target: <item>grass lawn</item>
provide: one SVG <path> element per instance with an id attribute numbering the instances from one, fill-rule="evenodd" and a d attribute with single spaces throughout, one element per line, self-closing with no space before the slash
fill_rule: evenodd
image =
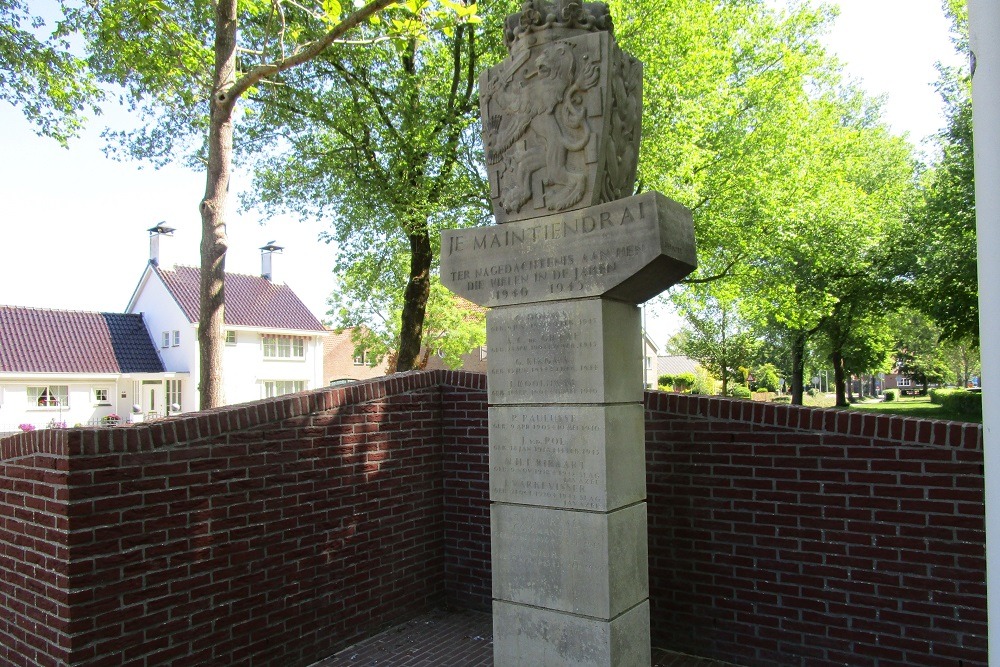
<path id="1" fill-rule="evenodd" d="M 960 415 L 945 411 L 944 406 L 932 404 L 928 396 L 919 396 L 915 397 L 901 397 L 889 402 L 877 401 L 853 404 L 850 409 L 859 410 L 929 419 L 935 419 L 981 423 L 982 419 Z"/>

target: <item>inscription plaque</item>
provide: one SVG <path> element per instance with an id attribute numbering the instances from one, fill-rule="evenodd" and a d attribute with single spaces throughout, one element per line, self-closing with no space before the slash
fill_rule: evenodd
<path id="1" fill-rule="evenodd" d="M 598 618 L 611 619 L 648 597 L 646 503 L 638 503 L 607 514 L 494 503 L 491 510 L 493 598 Z"/>
<path id="2" fill-rule="evenodd" d="M 561 403 L 641 402 L 643 393 L 641 339 L 635 333 L 639 326 L 639 312 L 637 306 L 603 299 L 584 299 L 551 304 L 526 305 L 492 309 L 487 313 L 488 365 L 488 396 L 490 404 L 532 403 L 536 402 Z"/>
<path id="3" fill-rule="evenodd" d="M 662 292 L 664 284 L 672 284 L 692 271 L 696 264 L 691 213 L 682 206 L 658 193 L 651 192 L 595 206 L 589 209 L 507 223 L 503 225 L 442 231 L 441 280 L 449 289 L 479 305 L 495 306 L 602 296 L 639 304 Z"/>
<path id="4" fill-rule="evenodd" d="M 639 403 L 608 406 L 562 406 L 528 407 L 493 406 L 489 410 L 489 429 L 490 501 L 598 511 L 608 511 L 645 499 L 643 430 L 642 426 L 643 410 Z"/>

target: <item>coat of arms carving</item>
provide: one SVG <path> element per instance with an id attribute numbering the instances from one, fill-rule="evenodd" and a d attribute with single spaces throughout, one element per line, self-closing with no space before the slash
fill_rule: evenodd
<path id="1" fill-rule="evenodd" d="M 480 85 L 485 154 L 497 222 L 504 222 L 577 209 L 629 196 L 634 186 L 640 137 L 642 65 L 616 46 L 605 4 L 561 2 L 557 7 L 541 0 L 525 3 L 523 11 L 508 18 L 506 33 L 509 57 L 483 74 Z"/>

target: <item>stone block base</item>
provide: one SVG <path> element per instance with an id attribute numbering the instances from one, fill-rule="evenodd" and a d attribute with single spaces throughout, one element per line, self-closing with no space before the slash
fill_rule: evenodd
<path id="1" fill-rule="evenodd" d="M 650 667 L 651 657 L 649 602 L 645 601 L 609 621 L 558 612 L 495 600 L 493 604 L 494 640 L 494 667 Z"/>

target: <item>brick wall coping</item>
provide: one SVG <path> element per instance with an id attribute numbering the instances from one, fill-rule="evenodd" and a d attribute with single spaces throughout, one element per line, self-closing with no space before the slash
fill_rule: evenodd
<path id="1" fill-rule="evenodd" d="M 417 390 L 453 386 L 486 391 L 486 378 L 484 374 L 445 370 L 400 373 L 335 387 L 329 387 L 203 411 L 189 413 L 125 427 L 86 427 L 62 429 L 43 429 L 0 438 L 0 461 L 38 454 L 60 456 L 140 451 L 221 436 L 229 432 L 247 429 Z"/>
<path id="2" fill-rule="evenodd" d="M 647 409 L 679 415 L 809 431 L 823 431 L 829 435 L 871 438 L 879 444 L 917 444 L 982 450 L 983 429 L 981 424 L 916 418 L 831 408 L 819 408 L 772 403 L 722 397 L 651 391 L 645 397 Z"/>
<path id="3" fill-rule="evenodd" d="M 94 427 L 39 430 L 0 438 L 0 461 L 43 453 L 58 456 L 138 451 L 220 436 L 235 430 L 246 429 L 417 390 L 448 386 L 486 391 L 486 375 L 464 371 L 434 370 L 407 372 L 331 387 L 171 417 L 129 427 Z M 983 429 L 980 424 L 923 419 L 828 408 L 816 408 L 721 397 L 649 391 L 645 395 L 646 408 L 676 415 L 810 431 L 824 431 L 828 434 L 871 438 L 888 444 L 908 443 L 982 450 Z"/>

